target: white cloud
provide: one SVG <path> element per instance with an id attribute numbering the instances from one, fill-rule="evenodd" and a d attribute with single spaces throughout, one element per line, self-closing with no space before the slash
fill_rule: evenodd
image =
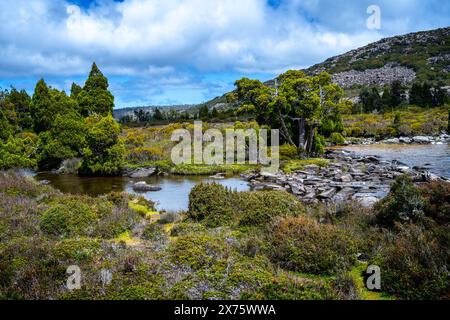
<path id="1" fill-rule="evenodd" d="M 130 0 L 122 2 L 104 1 L 98 5 L 86 9 L 64 2 L 45 0 L 32 0 L 6 5 L 0 18 L 3 25 L 0 42 L 2 49 L 13 46 L 20 52 L 32 51 L 35 58 L 27 62 L 27 72 L 41 72 L 49 66 L 48 73 L 80 72 L 81 64 L 93 60 L 101 62 L 120 74 L 126 73 L 134 74 L 153 67 L 157 68 L 182 64 L 203 70 L 237 70 L 250 69 L 268 72 L 279 69 L 283 65 L 307 65 L 316 56 L 322 57 L 325 47 L 334 54 L 374 39 L 378 35 L 343 35 L 338 32 L 325 32 L 311 28 L 301 14 L 295 12 L 295 4 L 275 10 L 260 0 L 188 0 L 184 1 L 170 0 Z M 6 50 L 2 65 L 9 65 L 7 54 L 15 52 Z M 65 56 L 68 64 L 63 63 L 64 58 L 54 60 L 58 55 Z"/>
<path id="2" fill-rule="evenodd" d="M 269 6 L 265 0 L 128 0 L 121 2 L 103 0 L 83 9 L 66 1 L 52 0 L 0 0 L 0 77 L 62 75 L 83 75 L 87 73 L 92 61 L 96 61 L 109 76 L 152 77 L 152 82 L 160 80 L 161 86 L 186 81 L 186 73 L 230 72 L 275 74 L 290 68 L 305 67 L 332 56 L 379 39 L 384 35 L 397 34 L 446 23 L 449 12 L 449 4 L 436 8 L 437 0 L 424 1 L 412 0 L 391 1 L 383 0 L 377 1 L 382 9 L 382 29 L 379 33 L 365 29 L 366 8 L 373 1 L 299 0 L 285 0 L 276 8 Z"/>

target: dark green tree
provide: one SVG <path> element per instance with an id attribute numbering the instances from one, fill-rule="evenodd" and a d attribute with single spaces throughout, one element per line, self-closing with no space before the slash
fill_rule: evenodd
<path id="1" fill-rule="evenodd" d="M 27 92 L 24 90 L 19 91 L 14 88 L 12 88 L 8 95 L 7 100 L 14 105 L 15 110 L 17 118 L 17 123 L 19 131 L 29 130 L 32 129 L 33 121 L 31 116 L 30 109 L 31 99 Z"/>
<path id="2" fill-rule="evenodd" d="M 89 175 L 110 176 L 120 174 L 123 165 L 124 157 L 124 144 L 118 139 L 121 132 L 120 125 L 115 121 L 112 115 L 102 116 L 98 114 L 94 114 L 86 119 L 87 130 L 87 134 L 86 138 L 87 144 L 83 151 L 83 155 L 81 167 L 79 171 L 80 175 Z"/>
<path id="3" fill-rule="evenodd" d="M 211 118 L 217 118 L 219 117 L 219 113 L 216 107 L 214 107 L 211 112 Z"/>
<path id="4" fill-rule="evenodd" d="M 404 89 L 401 82 L 398 80 L 396 80 L 391 84 L 390 89 L 390 105 L 394 108 L 398 107 L 403 101 Z"/>
<path id="5" fill-rule="evenodd" d="M 162 112 L 158 109 L 160 108 L 156 108 L 154 112 L 153 117 L 154 120 L 159 121 L 164 120 L 164 118 Z"/>
<path id="6" fill-rule="evenodd" d="M 391 126 L 395 131 L 397 136 L 398 136 L 400 132 L 401 120 L 401 116 L 399 112 L 396 112 L 394 118 L 393 122 Z"/>
<path id="7" fill-rule="evenodd" d="M 84 119 L 76 112 L 73 110 L 63 115 L 57 114 L 50 130 L 43 132 L 39 135 L 38 152 L 38 164 L 41 169 L 49 170 L 50 169 L 58 168 L 63 160 L 80 156 L 86 143 L 86 127 Z"/>
<path id="8" fill-rule="evenodd" d="M 199 112 L 199 117 L 202 119 L 208 119 L 209 117 L 209 113 L 208 106 L 205 104 L 204 104 L 200 107 Z"/>
<path id="9" fill-rule="evenodd" d="M 324 119 L 330 118 L 330 122 L 333 120 L 332 129 L 341 128 L 338 114 L 342 103 L 343 91 L 340 87 L 331 82 L 331 76 L 325 72 L 315 76 L 307 76 L 303 71 L 290 70 L 277 78 L 274 88 L 266 85 L 257 80 L 252 80 L 244 78 L 236 82 L 237 90 L 227 97 L 228 101 L 237 101 L 241 105 L 238 111 L 250 113 L 254 113 L 259 124 L 267 125 L 273 128 L 279 128 L 282 138 L 288 143 L 296 146 L 308 155 L 318 151 L 315 147 L 323 144 L 323 140 L 320 136 L 319 130 Z"/>
<path id="10" fill-rule="evenodd" d="M 422 94 L 422 86 L 420 83 L 416 82 L 414 82 L 410 90 L 409 97 L 409 103 L 413 105 L 421 106 L 425 103 L 423 103 Z"/>
<path id="11" fill-rule="evenodd" d="M 384 106 L 383 100 L 379 93 L 378 88 L 374 87 L 370 88 L 372 89 L 364 88 L 362 89 L 359 96 L 361 107 L 361 111 L 364 112 L 368 113 L 376 111 L 381 111 L 383 108 L 383 104 Z M 390 91 L 388 91 L 388 98 L 390 102 L 390 96 Z"/>
<path id="12" fill-rule="evenodd" d="M 0 140 L 6 141 L 9 137 L 13 136 L 15 132 L 14 128 L 9 122 L 7 116 L 6 116 L 4 111 L 3 108 L 0 108 Z"/>
<path id="13" fill-rule="evenodd" d="M 114 106 L 114 97 L 108 89 L 109 85 L 107 79 L 98 68 L 97 65 L 93 63 L 89 76 L 82 90 L 77 94 L 77 98 L 80 114 L 86 117 L 94 113 L 97 113 L 105 116 L 112 113 Z"/>
<path id="14" fill-rule="evenodd" d="M 447 133 L 450 133 L 450 108 L 448 111 L 448 120 Z"/>
<path id="15" fill-rule="evenodd" d="M 434 107 L 438 107 L 443 105 L 448 102 L 448 96 L 446 90 L 442 88 L 443 84 L 435 86 L 432 90 L 433 92 L 432 104 Z"/>
<path id="16" fill-rule="evenodd" d="M 31 102 L 30 107 L 33 123 L 34 131 L 37 133 L 48 130 L 50 127 L 55 116 L 58 112 L 55 108 L 54 104 L 52 104 L 50 90 L 44 80 L 43 78 L 37 82 Z"/>
<path id="17" fill-rule="evenodd" d="M 0 139 L 4 140 L 4 141 L 15 134 L 17 130 L 17 124 L 16 126 L 17 120 L 16 113 L 13 105 L 8 99 L 8 92 L 6 91 L 0 90 Z"/>
<path id="18" fill-rule="evenodd" d="M 418 83 L 417 82 L 412 85 L 412 87 L 410 91 L 410 104 L 416 105 L 422 107 L 431 107 L 433 104 L 433 96 L 432 89 L 431 85 L 427 82 L 423 83 L 424 84 Z"/>
<path id="19" fill-rule="evenodd" d="M 82 90 L 82 87 L 75 83 L 72 83 L 71 88 L 71 92 L 70 97 L 74 99 L 78 99 L 77 98 L 79 94 Z"/>

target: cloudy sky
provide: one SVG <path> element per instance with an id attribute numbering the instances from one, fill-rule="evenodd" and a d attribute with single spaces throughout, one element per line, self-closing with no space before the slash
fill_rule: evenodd
<path id="1" fill-rule="evenodd" d="M 82 84 L 94 60 L 110 81 L 110 89 L 116 97 L 116 108 L 140 105 L 155 105 L 199 103 L 223 94 L 233 88 L 233 81 L 244 76 L 266 80 L 290 68 L 303 68 L 322 61 L 329 57 L 389 36 L 450 25 L 450 1 L 429 0 L 192 0 L 15 0 L 0 0 L 0 86 L 5 89 L 12 85 L 19 89 L 24 88 L 31 93 L 37 80 L 43 76 L 51 86 L 68 91 L 73 81 Z M 374 4 L 381 8 L 381 30 L 367 29 L 367 8 Z"/>

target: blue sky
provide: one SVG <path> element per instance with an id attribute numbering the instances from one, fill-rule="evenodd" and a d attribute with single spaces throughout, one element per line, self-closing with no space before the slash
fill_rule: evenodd
<path id="1" fill-rule="evenodd" d="M 232 89 L 234 81 L 244 76 L 266 80 L 291 68 L 304 68 L 330 57 L 388 36 L 450 26 L 450 2 L 435 0 L 359 0 L 349 1 L 321 0 L 98 0 L 0 0 L 0 87 L 7 88 L 12 85 L 19 89 L 24 88 L 31 93 L 37 80 L 42 77 L 52 86 L 68 91 L 73 80 L 82 85 L 94 60 L 110 80 L 110 88 L 116 98 L 116 108 L 141 105 L 155 105 L 199 103 L 220 95 Z M 377 4 L 381 10 L 381 30 L 369 30 L 366 25 L 368 5 Z"/>

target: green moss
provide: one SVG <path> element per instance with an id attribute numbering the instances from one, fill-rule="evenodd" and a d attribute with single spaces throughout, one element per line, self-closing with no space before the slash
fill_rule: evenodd
<path id="1" fill-rule="evenodd" d="M 133 200 L 128 202 L 128 206 L 133 210 L 138 213 L 143 217 L 149 218 L 151 215 L 158 214 L 158 212 L 154 211 L 153 208 L 150 208 L 146 205 L 140 204 L 136 202 L 138 201 Z"/>

